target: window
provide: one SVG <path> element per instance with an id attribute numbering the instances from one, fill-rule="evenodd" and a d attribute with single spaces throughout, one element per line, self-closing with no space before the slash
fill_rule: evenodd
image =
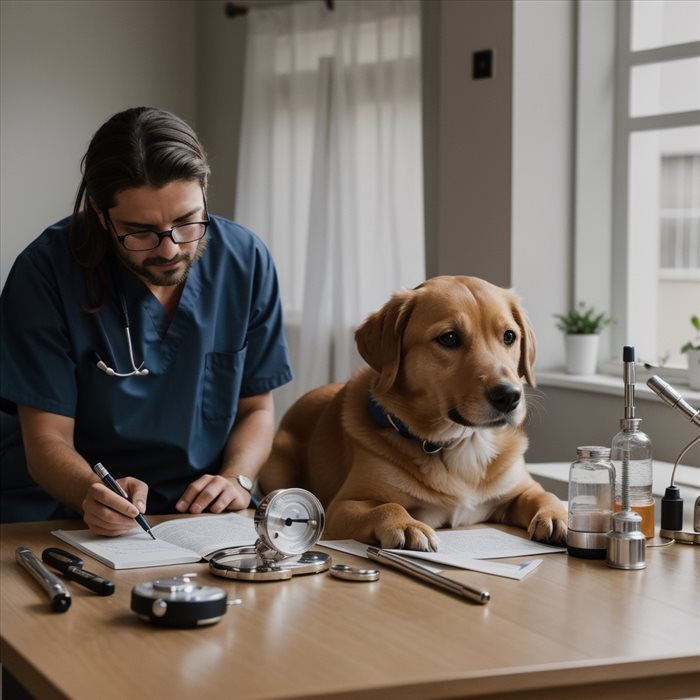
<path id="1" fill-rule="evenodd" d="M 626 275 L 612 285 L 615 312 L 625 320 L 613 335 L 619 345 L 629 342 L 637 346 L 640 358 L 654 364 L 681 365 L 685 362 L 679 350 L 690 332 L 690 315 L 700 312 L 700 232 L 698 213 L 700 205 L 700 182 L 698 166 L 700 159 L 700 3 L 668 0 L 635 0 L 618 4 L 617 16 L 617 92 L 615 122 L 616 155 L 613 205 L 614 237 L 625 239 L 614 247 L 613 271 L 626 268 Z"/>
<path id="2" fill-rule="evenodd" d="M 576 263 L 576 290 L 578 298 L 595 298 L 596 286 L 603 286 L 616 323 L 611 330 L 610 357 L 617 373 L 622 345 L 635 345 L 640 361 L 681 370 L 687 362 L 679 350 L 691 334 L 690 315 L 700 313 L 700 3 L 696 0 L 627 0 L 620 2 L 579 3 L 579 82 L 584 77 L 583 89 L 579 88 L 577 111 L 579 121 L 577 159 L 586 161 L 592 143 L 606 143 L 599 135 L 609 133 L 610 157 L 597 148 L 598 163 L 576 182 L 579 206 L 603 206 L 597 222 L 608 229 L 604 236 L 576 227 L 576 250 L 582 253 Z M 610 269 L 603 265 L 605 280 L 591 276 L 591 267 L 608 249 L 611 253 Z M 586 195 L 587 190 L 601 191 L 596 176 L 609 183 L 612 196 L 609 202 Z"/>
<path id="3" fill-rule="evenodd" d="M 659 241 L 659 313 L 657 330 L 662 363 L 667 364 L 683 364 L 679 347 L 692 336 L 689 320 L 690 312 L 699 314 L 698 292 L 700 261 L 700 155 L 662 155 L 661 162 Z M 664 309 L 677 310 L 677 313 L 663 313 Z"/>
<path id="4" fill-rule="evenodd" d="M 395 289 L 424 281 L 422 192 L 419 5 L 414 3 L 376 3 L 370 1 L 349 3 L 330 11 L 320 4 L 306 3 L 260 9 L 249 13 L 249 39 L 236 218 L 254 229 L 269 246 L 276 261 L 285 313 L 291 318 L 302 315 L 310 271 L 320 264 L 320 245 L 327 245 L 336 257 L 342 255 L 346 266 L 356 267 L 358 278 L 352 281 L 361 297 L 357 323 L 382 304 Z M 337 208 L 327 221 L 320 221 L 325 206 Z M 330 228 L 348 242 L 335 241 L 329 232 Z M 396 260 L 397 271 L 387 270 L 389 260 Z M 326 294 L 326 288 L 317 288 L 312 295 Z M 335 157 L 343 172 L 335 173 Z M 321 242 L 310 232 L 317 228 Z M 342 180 L 335 193 L 332 183 Z"/>
<path id="5" fill-rule="evenodd" d="M 675 156 L 663 155 L 661 162 L 660 223 L 660 269 L 661 277 L 672 278 L 676 275 L 691 274 L 700 267 L 700 155 L 685 155 Z"/>
<path id="6" fill-rule="evenodd" d="M 415 0 L 355 0 L 328 10 L 320 3 L 294 3 L 250 9 L 248 20 L 245 87 L 235 217 L 258 233 L 269 246 L 277 266 L 296 379 L 289 390 L 295 395 L 326 382 L 346 380 L 359 363 L 353 330 L 398 289 L 418 285 L 425 277 L 422 186 L 420 4 Z"/>

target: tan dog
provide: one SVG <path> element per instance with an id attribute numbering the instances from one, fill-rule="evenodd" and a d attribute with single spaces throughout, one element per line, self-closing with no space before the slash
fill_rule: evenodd
<path id="1" fill-rule="evenodd" d="M 530 478 L 523 459 L 528 441 L 521 427 L 527 411 L 521 376 L 532 386 L 535 343 L 532 328 L 514 293 L 474 277 L 442 277 L 433 278 L 414 289 L 395 294 L 379 311 L 371 315 L 355 333 L 359 352 L 369 365 L 344 384 L 325 385 L 302 396 L 283 417 L 269 459 L 258 480 L 264 492 L 292 486 L 303 487 L 316 494 L 328 512 L 324 537 L 379 543 L 380 547 L 437 550 L 439 540 L 433 528 L 452 527 L 488 521 L 507 523 L 526 528 L 531 538 L 556 543 L 565 541 L 567 513 L 560 501 Z"/>

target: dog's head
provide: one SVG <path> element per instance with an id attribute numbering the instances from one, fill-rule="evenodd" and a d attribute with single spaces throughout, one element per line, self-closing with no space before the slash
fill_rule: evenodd
<path id="1" fill-rule="evenodd" d="M 375 397 L 385 408 L 410 417 L 420 436 L 445 439 L 467 426 L 474 428 L 521 424 L 526 413 L 522 377 L 534 387 L 535 340 L 533 330 L 516 294 L 475 277 L 457 276 L 434 277 L 414 289 L 395 294 L 380 310 L 369 316 L 355 334 L 358 350 L 364 359 L 379 375 L 374 391 Z"/>

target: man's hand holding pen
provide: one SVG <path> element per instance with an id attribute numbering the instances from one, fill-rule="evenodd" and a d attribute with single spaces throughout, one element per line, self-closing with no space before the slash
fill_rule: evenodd
<path id="1" fill-rule="evenodd" d="M 125 477 L 118 481 L 112 480 L 118 487 L 112 487 L 101 477 L 100 481 L 94 483 L 89 487 L 82 504 L 83 512 L 83 520 L 93 533 L 106 536 L 114 536 L 126 534 L 132 531 L 136 524 L 135 519 L 143 517 L 148 491 L 148 485 L 142 481 L 133 477 Z M 119 493 L 118 489 L 122 490 L 124 495 Z M 94 470 L 99 466 L 95 465 Z"/>
<path id="2" fill-rule="evenodd" d="M 99 461 L 91 468 L 101 481 L 90 484 L 82 503 L 83 520 L 94 534 L 106 536 L 116 536 L 126 534 L 133 530 L 135 522 L 155 538 L 144 516 L 149 485 L 133 477 L 125 477 L 117 481 Z M 229 476 L 204 474 L 188 486 L 176 505 L 177 511 L 198 514 L 208 510 L 213 513 L 220 513 L 226 510 L 239 510 L 250 506 L 253 483 L 251 479 L 244 475 Z"/>

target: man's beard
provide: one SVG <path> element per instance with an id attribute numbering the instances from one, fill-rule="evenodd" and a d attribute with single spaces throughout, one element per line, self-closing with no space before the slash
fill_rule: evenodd
<path id="1" fill-rule="evenodd" d="M 142 263 L 136 264 L 119 250 L 119 257 L 128 268 L 154 286 L 176 286 L 185 282 L 193 264 L 201 258 L 207 247 L 208 241 L 206 237 L 200 240 L 195 251 L 191 256 L 181 252 L 172 259 L 168 259 L 158 256 L 145 259 Z M 159 272 L 156 266 L 165 263 L 182 262 L 186 263 L 184 269 L 174 269 Z"/>

